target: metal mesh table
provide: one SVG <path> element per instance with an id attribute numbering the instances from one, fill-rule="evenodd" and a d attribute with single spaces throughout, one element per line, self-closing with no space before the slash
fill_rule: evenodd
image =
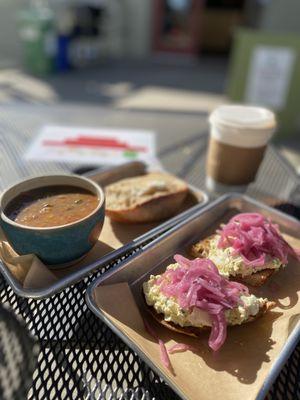
<path id="1" fill-rule="evenodd" d="M 168 387 L 147 365 L 88 310 L 84 298 L 87 285 L 98 276 L 122 260 L 117 260 L 92 274 L 79 283 L 45 300 L 24 299 L 15 295 L 4 279 L 0 276 L 0 290 L 1 302 L 4 303 L 23 319 L 29 331 L 36 337 L 40 347 L 37 367 L 33 374 L 33 382 L 28 394 L 29 399 L 128 399 L 174 399 L 178 398 Z M 21 156 L 31 137 L 42 123 L 118 126 L 150 128 L 158 132 L 158 147 L 161 160 L 167 169 L 186 179 L 191 183 L 200 187 L 204 187 L 204 164 L 206 140 L 206 116 L 167 115 L 136 113 L 70 106 L 65 108 L 55 107 L 34 107 L 7 108 L 0 110 L 1 176 L 1 184 L 2 188 L 19 178 L 40 173 L 73 170 L 78 166 L 62 164 L 27 163 L 23 162 Z M 299 202 L 299 181 L 289 166 L 285 164 L 274 150 L 270 148 L 261 168 L 257 182 L 249 188 L 249 193 L 257 197 L 272 199 L 280 197 L 285 202 L 292 198 L 295 203 Z M 300 399 L 300 346 L 298 346 L 283 369 L 268 395 L 268 399 Z M 24 396 L 14 396 L 18 399 L 24 399 Z"/>
<path id="2" fill-rule="evenodd" d="M 38 347 L 34 342 L 23 325 L 13 314 L 13 313 L 1 306 L 0 307 L 0 387 L 0 396 L 1 400 L 10 400 L 13 398 L 26 398 L 28 390 L 31 385 L 32 378 L 32 374 L 34 370 Z"/>

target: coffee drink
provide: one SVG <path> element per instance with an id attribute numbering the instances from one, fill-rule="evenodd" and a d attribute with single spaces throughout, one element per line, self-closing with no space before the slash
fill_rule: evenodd
<path id="1" fill-rule="evenodd" d="M 230 190 L 243 187 L 255 180 L 255 176 L 263 158 L 267 144 L 274 132 L 276 127 L 276 121 L 274 113 L 272 111 L 259 107 L 236 105 L 225 105 L 219 107 L 211 113 L 209 120 L 211 128 L 207 157 L 206 169 L 207 177 L 207 185 L 210 190 L 217 190 L 217 186 Z"/>

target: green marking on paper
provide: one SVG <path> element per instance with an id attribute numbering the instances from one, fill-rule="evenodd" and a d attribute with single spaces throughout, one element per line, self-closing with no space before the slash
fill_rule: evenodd
<path id="1" fill-rule="evenodd" d="M 135 158 L 139 155 L 138 154 L 137 152 L 128 150 L 129 151 L 124 151 L 123 153 L 124 157 L 131 158 Z"/>

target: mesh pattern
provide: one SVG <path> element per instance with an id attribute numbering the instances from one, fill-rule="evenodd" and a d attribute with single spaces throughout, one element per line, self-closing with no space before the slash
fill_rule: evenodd
<path id="1" fill-rule="evenodd" d="M 279 377 L 274 384 L 269 396 L 268 395 L 268 399 L 284 400 L 288 398 L 289 399 L 300 399 L 300 370 L 299 366 L 300 356 L 300 346 L 298 346 L 282 370 Z"/>
<path id="2" fill-rule="evenodd" d="M 83 280 L 79 283 L 50 298 L 42 300 L 25 299 L 17 297 L 2 278 L 0 282 L 1 301 L 7 303 L 14 309 L 15 313 L 22 317 L 27 327 L 36 337 L 40 345 L 37 367 L 33 374 L 33 382 L 28 394 L 28 399 L 67 400 L 75 399 L 96 400 L 104 399 L 175 400 L 179 397 L 132 351 L 104 324 L 87 308 L 85 301 L 85 292 L 88 285 L 97 277 L 110 268 L 119 264 L 120 259 Z M 300 346 L 298 346 L 279 376 L 266 399 L 300 399 Z M 26 396 L 22 396 L 15 399 L 24 399 Z"/>
<path id="3" fill-rule="evenodd" d="M 0 396 L 1 400 L 21 399 L 25 399 L 29 386 L 30 388 L 32 375 L 34 369 L 36 354 L 37 356 L 37 347 L 32 339 L 28 334 L 26 330 L 15 317 L 12 313 L 2 307 L 0 309 Z"/>
<path id="4" fill-rule="evenodd" d="M 36 338 L 40 346 L 36 368 L 32 376 L 32 384 L 27 397 L 30 400 L 70 400 L 74 399 L 95 400 L 111 399 L 174 400 L 179 399 L 170 388 L 133 352 L 107 327 L 88 310 L 85 301 L 85 293 L 87 285 L 108 269 L 118 264 L 121 259 L 97 271 L 79 283 L 50 298 L 42 300 L 23 299 L 15 295 L 4 279 L 0 276 L 0 289 L 1 303 L 7 303 L 24 321 L 27 328 Z M 60 106 L 57 110 L 41 109 L 30 112 L 20 109 L 16 113 L 9 109 L 1 111 L 0 128 L 0 145 L 2 149 L 2 173 L 0 179 L 0 189 L 23 177 L 48 173 L 68 171 L 77 167 L 59 163 L 31 163 L 23 162 L 21 156 L 24 152 L 33 133 L 46 121 L 64 125 L 90 125 L 91 121 L 96 125 L 116 126 L 149 127 L 159 133 L 158 137 L 159 157 L 167 169 L 199 187 L 205 188 L 205 156 L 207 140 L 206 133 L 206 117 L 202 120 L 197 117 L 178 115 L 153 117 L 139 113 L 133 114 L 120 111 L 109 111 L 96 108 L 94 112 L 73 108 L 68 112 Z M 254 197 L 273 196 L 300 205 L 299 181 L 284 165 L 274 150 L 269 148 L 254 185 L 250 185 L 248 193 Z M 268 400 L 300 399 L 300 346 L 298 346 L 286 364 L 267 397 Z M 26 399 L 26 379 L 21 378 L 19 390 L 11 394 L 11 399 Z M 0 375 L 3 367 L 8 372 L 3 355 L 2 342 L 0 342 Z M 29 359 L 23 372 L 15 367 L 14 372 L 31 374 Z M 25 336 L 20 329 L 20 341 L 22 350 L 26 349 Z M 1 378 L 0 398 L 3 398 L 3 385 Z M 10 353 L 17 362 L 18 357 L 14 353 Z"/>
<path id="5" fill-rule="evenodd" d="M 14 311 L 23 318 L 27 327 L 38 340 L 40 344 L 40 349 L 37 367 L 33 374 L 33 382 L 28 394 L 28 399 L 69 399 L 140 399 L 167 398 L 177 399 L 174 394 L 163 381 L 142 362 L 138 356 L 134 353 L 107 327 L 87 308 L 85 301 L 85 293 L 87 285 L 106 270 L 118 264 L 122 260 L 118 260 L 77 284 L 50 298 L 42 300 L 37 300 L 21 298 L 15 295 L 2 278 L 0 283 L 1 301 L 10 304 Z"/>

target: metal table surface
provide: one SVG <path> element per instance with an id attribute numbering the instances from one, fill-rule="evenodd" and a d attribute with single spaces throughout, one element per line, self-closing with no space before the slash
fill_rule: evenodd
<path id="1" fill-rule="evenodd" d="M 1 301 L 23 319 L 29 331 L 35 336 L 40 346 L 37 367 L 33 375 L 33 382 L 28 395 L 28 399 L 112 399 L 116 398 L 131 399 L 176 399 L 174 392 L 118 338 L 87 309 L 84 298 L 86 287 L 91 281 L 121 260 L 115 261 L 89 276 L 79 283 L 50 298 L 42 300 L 25 299 L 16 296 L 1 276 L 0 279 L 0 291 Z M 150 129 L 157 132 L 158 155 L 165 168 L 199 187 L 204 188 L 204 168 L 207 137 L 207 115 L 196 115 L 124 111 L 75 105 L 21 106 L 0 108 L 1 177 L 0 184 L 1 189 L 23 177 L 45 173 L 74 170 L 79 166 L 59 163 L 24 162 L 21 157 L 33 136 L 41 125 L 46 124 L 91 126 L 107 126 Z M 271 201 L 279 197 L 284 204 L 290 201 L 300 204 L 300 183 L 292 168 L 271 148 L 267 153 L 255 184 L 249 186 L 248 195 Z M 300 399 L 300 346 L 298 346 L 283 369 L 268 395 L 268 399 Z"/>

